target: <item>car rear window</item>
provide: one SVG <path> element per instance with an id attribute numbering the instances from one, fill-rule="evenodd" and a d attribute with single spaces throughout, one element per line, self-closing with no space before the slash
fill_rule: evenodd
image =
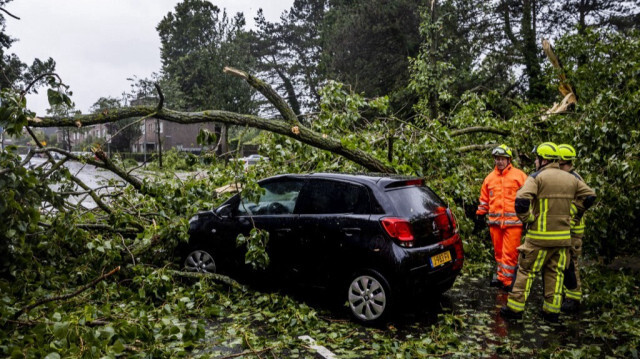
<path id="1" fill-rule="evenodd" d="M 360 185 L 337 181 L 327 180 L 311 180 L 303 190 L 300 200 L 296 209 L 297 212 L 303 214 L 345 214 L 349 213 L 358 214 L 369 214 L 371 211 L 371 203 L 368 192 L 364 186 Z"/>
<path id="2" fill-rule="evenodd" d="M 422 215 L 426 213 L 432 213 L 438 206 L 444 206 L 444 202 L 430 189 L 428 187 L 420 186 L 407 186 L 409 187 L 394 188 L 386 191 L 399 216 L 409 218 Z"/>

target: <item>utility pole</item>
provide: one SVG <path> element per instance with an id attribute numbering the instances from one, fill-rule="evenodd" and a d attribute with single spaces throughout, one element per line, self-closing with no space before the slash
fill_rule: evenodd
<path id="1" fill-rule="evenodd" d="M 146 153 L 146 144 L 147 140 L 146 135 L 146 123 L 147 119 L 145 118 L 143 122 L 143 146 L 144 166 L 146 167 L 147 160 Z"/>
<path id="2" fill-rule="evenodd" d="M 160 120 L 158 119 L 156 119 L 156 131 L 159 160 L 159 167 L 161 168 L 163 167 L 162 158 L 162 149 L 160 133 Z"/>

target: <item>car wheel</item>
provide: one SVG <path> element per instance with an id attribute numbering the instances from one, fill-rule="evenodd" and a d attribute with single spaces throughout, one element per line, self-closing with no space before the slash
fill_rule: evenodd
<path id="1" fill-rule="evenodd" d="M 363 323 L 376 323 L 386 316 L 391 307 L 391 291 L 387 281 L 381 274 L 375 271 L 370 271 L 354 276 L 349 286 L 347 298 L 350 310 L 354 318 Z"/>
<path id="2" fill-rule="evenodd" d="M 216 273 L 216 264 L 213 258 L 210 254 L 203 250 L 195 250 L 188 254 L 184 262 L 184 266 L 186 270 L 190 272 L 211 273 Z"/>

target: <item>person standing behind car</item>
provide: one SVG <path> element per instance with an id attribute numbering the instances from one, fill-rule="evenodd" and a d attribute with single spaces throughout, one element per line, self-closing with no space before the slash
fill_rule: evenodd
<path id="1" fill-rule="evenodd" d="M 571 220 L 570 225 L 571 237 L 570 260 L 564 274 L 564 299 L 560 310 L 567 313 L 573 313 L 578 311 L 582 297 L 579 269 L 578 261 L 582 252 L 582 240 L 585 228 L 584 216 L 578 219 L 577 212 L 577 206 L 572 203 L 571 212 Z M 558 148 L 560 160 L 559 161 L 559 168 L 573 175 L 579 180 L 584 182 L 583 178 L 574 171 L 573 162 L 577 157 L 576 151 L 570 144 L 559 144 Z"/>
<path id="2" fill-rule="evenodd" d="M 503 317 L 521 319 L 535 276 L 542 271 L 544 291 L 544 302 L 542 310 L 542 318 L 546 321 L 557 322 L 561 306 L 562 296 L 562 285 L 571 243 L 570 224 L 572 203 L 576 205 L 577 216 L 581 217 L 585 210 L 589 208 L 595 200 L 595 191 L 574 176 L 560 169 L 556 161 L 559 157 L 557 146 L 550 142 L 545 142 L 534 148 L 536 171 L 528 177 L 524 185 L 516 195 L 515 208 L 519 218 L 530 225 L 526 234 L 524 244 L 518 248 L 520 253 L 516 278 L 511 292 L 508 297 L 507 304 L 501 308 L 500 313 Z"/>
<path id="3" fill-rule="evenodd" d="M 521 244 L 522 228 L 522 222 L 516 215 L 514 204 L 517 190 L 525 183 L 527 176 L 524 172 L 514 167 L 511 162 L 512 158 L 512 150 L 504 144 L 491 150 L 495 165 L 494 169 L 483 181 L 476 215 L 481 218 L 488 217 L 487 223 L 489 227 L 494 250 L 494 255 L 497 265 L 497 274 L 490 282 L 491 287 L 500 287 L 508 291 L 512 284 L 516 268 L 518 255 L 517 248 Z"/>

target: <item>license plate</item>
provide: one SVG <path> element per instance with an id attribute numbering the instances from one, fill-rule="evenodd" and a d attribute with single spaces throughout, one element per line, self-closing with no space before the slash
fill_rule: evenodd
<path id="1" fill-rule="evenodd" d="M 452 260 L 451 255 L 449 251 L 446 251 L 431 257 L 430 260 L 432 267 L 434 268 L 451 261 Z"/>

